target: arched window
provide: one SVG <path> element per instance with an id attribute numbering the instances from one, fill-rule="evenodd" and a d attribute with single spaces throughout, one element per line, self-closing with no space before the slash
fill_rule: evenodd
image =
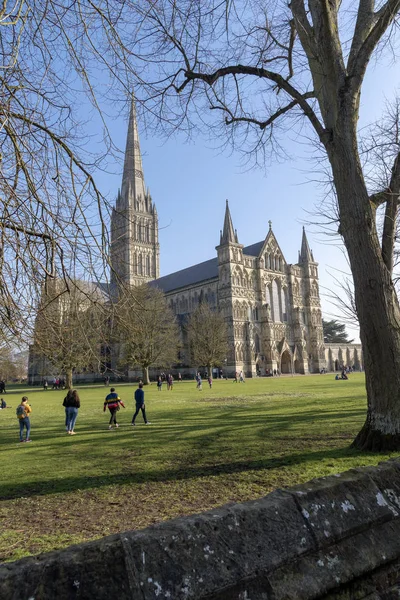
<path id="1" fill-rule="evenodd" d="M 150 256 L 148 254 L 146 257 L 146 274 L 149 276 L 151 276 L 150 260 Z"/>
<path id="2" fill-rule="evenodd" d="M 287 309 L 286 294 L 286 290 L 283 288 L 281 288 L 281 297 L 282 317 L 282 321 L 286 322 L 288 320 L 287 315 Z"/>
<path id="3" fill-rule="evenodd" d="M 272 285 L 272 313 L 273 317 L 272 317 L 274 322 L 281 321 L 280 308 L 279 294 L 279 290 L 278 285 L 276 280 L 273 280 Z"/>
<path id="4" fill-rule="evenodd" d="M 275 270 L 278 271 L 279 271 L 279 257 L 277 256 L 275 256 Z"/>
<path id="5" fill-rule="evenodd" d="M 143 258 L 141 252 L 138 257 L 138 273 L 139 275 L 143 275 Z"/>

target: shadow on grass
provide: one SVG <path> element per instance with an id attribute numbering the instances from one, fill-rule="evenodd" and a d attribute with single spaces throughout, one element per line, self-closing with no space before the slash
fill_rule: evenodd
<path id="1" fill-rule="evenodd" d="M 308 452 L 293 453 L 286 456 L 201 466 L 184 466 L 179 468 L 147 471 L 125 474 L 111 474 L 94 476 L 68 477 L 61 480 L 44 480 L 30 484 L 25 482 L 22 486 L 11 484 L 2 486 L 0 500 L 10 500 L 22 497 L 53 494 L 98 489 L 109 486 L 154 483 L 163 483 L 200 478 L 217 477 L 223 475 L 232 475 L 249 471 L 262 471 L 282 468 L 307 462 L 362 456 L 363 453 L 346 447 Z"/>

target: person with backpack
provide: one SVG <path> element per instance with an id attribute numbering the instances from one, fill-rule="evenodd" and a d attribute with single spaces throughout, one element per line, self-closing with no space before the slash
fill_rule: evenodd
<path id="1" fill-rule="evenodd" d="M 108 429 L 111 430 L 113 422 L 118 429 L 119 425 L 117 422 L 116 415 L 120 409 L 120 405 L 125 408 L 125 406 L 115 391 L 115 388 L 112 387 L 109 394 L 106 397 L 104 403 L 103 412 L 105 412 L 107 407 L 109 409 L 111 417 L 110 418 L 109 425 Z"/>
<path id="2" fill-rule="evenodd" d="M 80 406 L 80 400 L 78 395 L 77 390 L 69 390 L 66 397 L 64 398 L 63 405 L 65 407 L 66 421 L 66 430 L 69 435 L 75 435 L 74 428 Z"/>
<path id="3" fill-rule="evenodd" d="M 31 407 L 28 403 L 28 397 L 23 396 L 21 402 L 17 407 L 16 412 L 17 417 L 19 421 L 20 431 L 20 442 L 31 442 L 30 435 L 30 431 L 31 427 L 30 420 L 30 416 L 29 416 L 32 411 Z M 23 438 L 23 434 L 25 428 L 26 430 L 25 441 Z"/>

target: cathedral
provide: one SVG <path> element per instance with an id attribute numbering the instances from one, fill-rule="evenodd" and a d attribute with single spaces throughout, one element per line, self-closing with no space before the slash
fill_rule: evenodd
<path id="1" fill-rule="evenodd" d="M 224 315 L 228 329 L 229 351 L 221 367 L 228 377 L 242 371 L 248 377 L 277 373 L 288 374 L 304 374 L 338 370 L 346 365 L 362 370 L 362 353 L 360 344 L 324 344 L 318 277 L 318 264 L 315 260 L 303 228 L 297 263 L 288 263 L 274 234 L 271 221 L 265 239 L 247 246 L 240 243 L 227 200 L 223 225 L 213 258 L 160 278 L 159 265 L 158 214 L 149 191 L 145 184 L 134 103 L 131 104 L 122 181 L 111 216 L 110 285 L 100 286 L 111 298 L 119 282 L 134 286 L 146 283 L 163 291 L 179 324 L 184 324 L 200 302 L 205 302 Z M 29 383 L 35 383 L 53 375 L 50 363 L 31 352 L 29 363 Z M 173 371 L 179 370 L 183 376 L 192 376 L 201 365 L 190 365 L 190 350 L 183 344 L 179 363 Z M 74 374 L 75 381 L 97 380 L 101 374 L 83 372 Z M 128 380 L 141 376 L 141 371 L 129 371 Z M 111 356 L 110 368 L 116 360 Z"/>
<path id="2" fill-rule="evenodd" d="M 248 377 L 268 372 L 301 373 L 319 372 L 326 367 L 318 278 L 318 265 L 310 249 L 304 227 L 302 232 L 301 247 L 296 264 L 288 263 L 273 232 L 271 222 L 265 239 L 245 247 L 241 243 L 234 227 L 227 200 L 223 226 L 214 258 L 159 278 L 158 218 L 156 208 L 145 185 L 134 103 L 130 115 L 122 183 L 112 215 L 111 226 L 111 282 L 122 281 L 133 286 L 147 282 L 163 291 L 173 312 L 181 323 L 195 309 L 201 299 L 224 315 L 228 326 L 230 352 L 225 361 L 225 370 L 229 374 L 242 370 Z M 190 368 L 187 349 L 181 356 L 182 366 Z"/>

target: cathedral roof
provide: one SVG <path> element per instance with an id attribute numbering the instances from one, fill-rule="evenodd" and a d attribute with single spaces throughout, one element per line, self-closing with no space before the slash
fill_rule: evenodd
<path id="1" fill-rule="evenodd" d="M 218 278 L 218 262 L 217 257 L 200 263 L 149 282 L 150 286 L 159 288 L 165 292 L 169 292 L 190 286 L 208 280 Z M 243 254 L 253 256 L 257 256 L 265 241 L 262 241 L 244 248 L 243 249 Z"/>
<path id="2" fill-rule="evenodd" d="M 200 263 L 160 278 L 149 283 L 150 286 L 158 288 L 166 292 L 185 287 L 205 280 L 217 278 L 218 276 L 218 263 L 217 258 L 213 258 L 213 259 Z"/>
<path id="3" fill-rule="evenodd" d="M 246 247 L 242 250 L 245 255 L 251 256 L 258 257 L 264 244 L 264 241 L 265 240 L 261 241 Z"/>

